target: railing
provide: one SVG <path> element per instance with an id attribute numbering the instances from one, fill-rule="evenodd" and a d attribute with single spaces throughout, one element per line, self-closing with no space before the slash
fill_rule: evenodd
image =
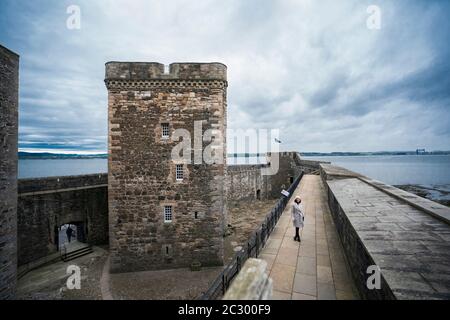
<path id="1" fill-rule="evenodd" d="M 270 234 L 271 234 L 293 193 L 297 187 L 303 175 L 303 171 L 300 174 L 288 189 L 289 195 L 288 197 L 282 196 L 268 215 L 260 227 L 254 232 L 253 232 L 244 248 L 240 251 L 236 253 L 232 260 L 225 268 L 212 284 L 208 290 L 199 298 L 202 300 L 211 300 L 218 299 L 223 296 L 233 280 L 236 276 L 247 259 L 253 257 L 257 258 L 261 250 L 264 246 Z"/>

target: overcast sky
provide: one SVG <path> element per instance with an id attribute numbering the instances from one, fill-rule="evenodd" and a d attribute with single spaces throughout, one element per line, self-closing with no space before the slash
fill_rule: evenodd
<path id="1" fill-rule="evenodd" d="M 450 150 L 450 1 L 406 1 L 316 0 L 264 1 L 260 0 L 210 1 L 91 0 L 81 1 L 34 1 L 0 0 L 0 43 L 21 55 L 19 146 L 21 150 L 43 150 L 87 152 L 107 152 L 107 93 L 104 83 L 104 63 L 108 61 L 154 61 L 168 64 L 172 62 L 224 62 L 228 67 L 228 128 L 279 129 L 282 149 L 287 150 L 328 152 L 345 151 L 414 150 L 419 147 L 429 150 Z M 81 30 L 71 30 L 66 27 L 67 7 L 73 3 L 81 8 Z M 374 4 L 381 9 L 381 29 L 369 29 L 367 7 Z"/>

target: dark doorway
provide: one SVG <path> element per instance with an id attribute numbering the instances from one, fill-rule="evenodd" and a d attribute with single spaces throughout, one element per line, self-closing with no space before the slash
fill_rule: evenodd
<path id="1" fill-rule="evenodd" d="M 290 176 L 289 180 L 291 185 L 292 183 L 293 185 L 294 179 L 294 177 Z"/>
<path id="2" fill-rule="evenodd" d="M 86 235 L 85 224 L 84 222 L 72 222 L 61 225 L 58 229 L 57 238 L 57 243 L 58 249 L 67 252 L 69 252 L 86 246 L 87 239 Z"/>
<path id="3" fill-rule="evenodd" d="M 261 191 L 259 188 L 256 192 L 256 196 L 257 200 L 261 200 Z"/>
<path id="4" fill-rule="evenodd" d="M 70 223 L 62 225 L 59 229 L 58 236 L 58 243 L 60 247 L 66 246 L 78 240 L 77 238 L 78 234 L 76 225 L 71 223 Z"/>

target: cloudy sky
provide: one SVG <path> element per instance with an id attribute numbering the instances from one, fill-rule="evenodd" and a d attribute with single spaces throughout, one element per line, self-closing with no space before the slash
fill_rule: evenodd
<path id="1" fill-rule="evenodd" d="M 219 61 L 228 65 L 228 128 L 279 129 L 283 150 L 328 152 L 345 151 L 414 150 L 420 146 L 430 150 L 450 150 L 450 1 L 281 0 L 277 1 L 247 0 L 207 1 L 106 0 L 34 1 L 0 0 L 0 43 L 21 55 L 19 146 L 21 150 L 43 150 L 83 152 L 107 152 L 107 93 L 104 83 L 104 63 L 108 61 L 154 61 L 164 63 L 189 61 L 204 62 Z M 81 10 L 81 30 L 67 29 L 67 8 L 77 4 Z M 380 29 L 368 28 L 367 20 L 372 16 L 366 11 L 369 5 L 377 5 L 381 11 Z"/>

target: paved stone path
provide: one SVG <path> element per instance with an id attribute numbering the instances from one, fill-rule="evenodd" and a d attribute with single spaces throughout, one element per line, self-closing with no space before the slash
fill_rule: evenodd
<path id="1" fill-rule="evenodd" d="M 67 262 L 58 261 L 31 271 L 18 280 L 17 297 L 20 300 L 26 299 L 37 300 L 46 299 L 44 300 L 77 299 L 99 300 L 103 298 L 99 283 L 102 269 L 108 252 L 103 248 L 94 246 L 92 253 Z M 67 290 L 66 281 L 68 277 L 67 268 L 70 265 L 75 265 L 80 267 L 81 275 L 81 290 Z"/>
<path id="2" fill-rule="evenodd" d="M 263 259 L 268 263 L 269 275 L 273 281 L 273 299 L 291 299 L 295 300 L 316 299 L 322 300 L 339 299 L 357 299 L 358 297 L 353 281 L 347 267 L 342 247 L 329 210 L 323 185 L 319 175 L 305 175 L 299 184 L 273 232 L 270 236 L 259 258 Z M 295 242 L 293 238 L 295 231 L 291 221 L 291 213 L 293 200 L 296 196 L 300 196 L 306 213 L 305 218 L 305 226 L 301 233 L 302 243 Z"/>

